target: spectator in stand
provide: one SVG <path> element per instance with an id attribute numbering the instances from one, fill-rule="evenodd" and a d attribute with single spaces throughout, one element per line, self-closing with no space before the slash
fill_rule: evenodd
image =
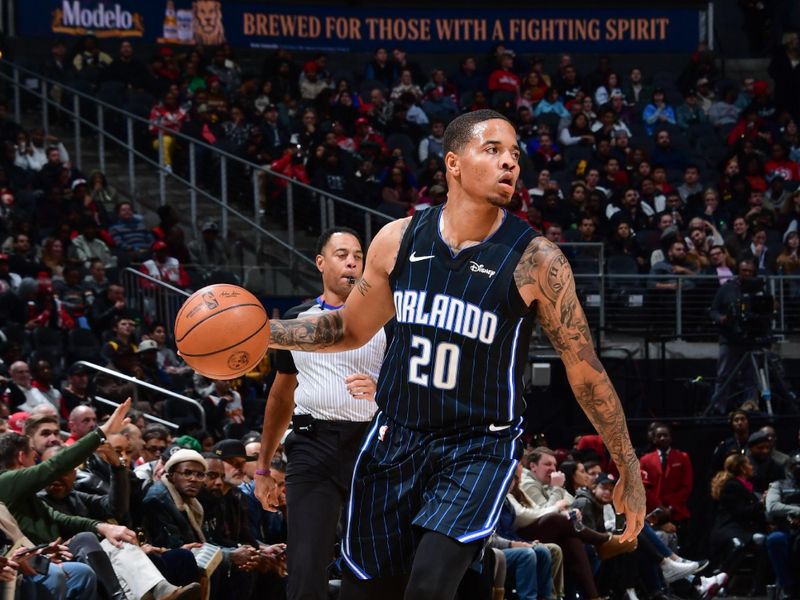
<path id="1" fill-rule="evenodd" d="M 57 411 L 60 409 L 62 400 L 61 392 L 52 385 L 54 377 L 51 365 L 48 360 L 40 358 L 36 360 L 32 371 L 33 377 L 31 384 L 33 388 L 37 389 Z"/>
<path id="2" fill-rule="evenodd" d="M 112 254 L 108 246 L 102 239 L 98 237 L 99 232 L 97 224 L 92 218 L 85 218 L 81 226 L 81 234 L 73 239 L 68 251 L 69 258 L 82 262 L 86 269 L 90 269 L 92 261 L 96 259 L 100 260 L 105 268 L 113 269 L 117 267 L 117 257 Z"/>
<path id="3" fill-rule="evenodd" d="M 708 110 L 708 120 L 714 127 L 721 128 L 726 128 L 735 125 L 739 119 L 741 109 L 736 103 L 737 93 L 734 87 L 729 87 L 722 93 L 722 98 L 713 103 Z"/>
<path id="4" fill-rule="evenodd" d="M 672 146 L 670 133 L 665 130 L 660 130 L 655 134 L 656 146 L 651 155 L 651 160 L 652 164 L 667 169 L 683 170 L 687 164 L 687 160 L 685 154 Z"/>
<path id="5" fill-rule="evenodd" d="M 691 89 L 684 95 L 684 103 L 677 107 L 676 111 L 676 123 L 683 131 L 688 132 L 692 126 L 702 125 L 708 122 L 709 118 L 699 105 L 695 90 Z"/>
<path id="6" fill-rule="evenodd" d="M 800 554 L 800 549 L 797 545 L 798 533 L 798 524 L 800 524 L 800 453 L 796 453 L 787 460 L 784 478 L 771 484 L 767 493 L 765 502 L 767 519 L 774 527 L 767 537 L 766 546 L 770 562 L 777 578 L 777 583 L 784 597 L 792 598 L 798 596 L 798 571 L 796 567 Z"/>
<path id="7" fill-rule="evenodd" d="M 459 93 L 462 108 L 467 106 L 471 103 L 476 91 L 485 90 L 487 81 L 485 76 L 478 73 L 476 59 L 472 56 L 468 56 L 461 60 L 459 69 L 450 79 L 457 89 Z"/>
<path id="8" fill-rule="evenodd" d="M 17 361 L 9 366 L 9 373 L 11 380 L 9 385 L 13 407 L 18 410 L 30 413 L 36 406 L 50 404 L 48 398 L 38 389 L 32 385 L 31 371 L 27 363 L 23 361 Z"/>
<path id="9" fill-rule="evenodd" d="M 787 232 L 784 236 L 784 245 L 776 261 L 778 272 L 787 275 L 797 275 L 800 270 L 800 232 L 794 230 Z M 797 297 L 797 286 L 789 284 L 793 296 Z"/>
<path id="10" fill-rule="evenodd" d="M 631 187 L 625 187 L 614 193 L 614 203 L 610 203 L 606 209 L 606 218 L 615 221 L 622 218 L 626 221 L 635 232 L 641 231 L 649 228 L 656 211 L 645 202 L 641 198 L 637 190 Z"/>
<path id="11" fill-rule="evenodd" d="M 137 262 L 149 254 L 152 243 L 152 235 L 145 225 L 141 216 L 134 214 L 132 202 L 124 201 L 117 205 L 117 221 L 108 229 L 117 248 L 127 253 L 130 261 Z"/>
<path id="12" fill-rule="evenodd" d="M 648 135 L 653 135 L 658 125 L 670 124 L 674 125 L 677 124 L 676 117 L 673 108 L 665 103 L 665 92 L 663 88 L 657 88 L 653 90 L 652 101 L 644 108 L 642 116 Z"/>
<path id="13" fill-rule="evenodd" d="M 263 135 L 263 143 L 266 154 L 266 160 L 274 160 L 278 155 L 281 148 L 285 147 L 289 142 L 291 135 L 289 131 L 279 120 L 279 116 L 278 107 L 274 104 L 268 104 L 263 113 L 263 121 L 260 126 L 261 131 Z"/>
<path id="14" fill-rule="evenodd" d="M 153 278 L 181 288 L 186 288 L 189 284 L 189 277 L 182 265 L 176 258 L 169 256 L 167 243 L 161 241 L 157 241 L 152 245 L 153 257 L 141 264 L 140 271 Z M 153 287 L 155 284 L 148 282 L 141 282 L 142 287 Z"/>
<path id="15" fill-rule="evenodd" d="M 97 422 L 97 416 L 94 409 L 90 406 L 84 405 L 78 405 L 69 412 L 68 425 L 70 435 L 64 443 L 66 446 L 70 446 L 95 429 Z"/>
<path id="16" fill-rule="evenodd" d="M 595 143 L 595 138 L 591 130 L 588 119 L 584 114 L 579 112 L 573 116 L 571 122 L 568 127 L 562 129 L 559 135 L 559 140 L 564 147 L 578 144 L 591 147 Z"/>
<path id="17" fill-rule="evenodd" d="M 420 85 L 424 82 L 425 77 L 422 69 L 416 62 L 409 60 L 407 52 L 402 47 L 395 47 L 392 51 L 392 60 L 396 72 L 399 73 L 406 69 L 410 71 L 412 75 L 412 80 L 416 83 Z"/>
<path id="18" fill-rule="evenodd" d="M 739 148 L 743 146 L 745 142 L 751 142 L 757 147 L 766 149 L 772 141 L 772 136 L 764 119 L 758 115 L 758 111 L 753 104 L 742 111 L 740 118 L 736 124 L 731 130 L 727 137 L 727 145 L 733 147 Z"/>
<path id="19" fill-rule="evenodd" d="M 113 336 L 103 346 L 101 352 L 102 357 L 111 362 L 121 347 L 133 354 L 136 352 L 137 346 L 134 342 L 134 332 L 136 325 L 135 321 L 124 312 L 122 315 L 114 318 L 112 326 Z"/>
<path id="20" fill-rule="evenodd" d="M 219 236 L 219 229 L 217 223 L 212 220 L 206 220 L 201 227 L 201 238 L 192 241 L 188 244 L 188 248 L 191 258 L 191 262 L 194 266 L 206 269 L 210 268 L 213 270 L 227 270 L 229 267 L 229 258 L 225 245 Z"/>
<path id="21" fill-rule="evenodd" d="M 652 101 L 653 87 L 645 82 L 640 68 L 634 67 L 630 71 L 627 85 L 623 89 L 624 96 L 627 102 L 639 108 L 639 113 Z"/>
<path id="22" fill-rule="evenodd" d="M 769 65 L 768 71 L 775 83 L 775 103 L 778 110 L 789 112 L 795 121 L 800 121 L 800 109 L 796 100 L 800 97 L 800 36 L 795 30 L 784 34 L 783 42 L 781 47 L 776 48 Z"/>
<path id="23" fill-rule="evenodd" d="M 375 52 L 372 60 L 367 66 L 364 73 L 364 77 L 366 81 L 377 82 L 381 84 L 383 88 L 388 90 L 392 88 L 397 78 L 394 65 L 390 62 L 387 50 L 383 47 L 378 47 Z"/>
<path id="24" fill-rule="evenodd" d="M 443 94 L 438 86 L 430 89 L 426 94 L 421 106 L 422 109 L 431 121 L 436 120 L 440 120 L 448 122 L 458 115 L 458 107 L 451 97 Z"/>
<path id="25" fill-rule="evenodd" d="M 552 114 L 562 118 L 570 118 L 570 113 L 560 99 L 558 90 L 551 87 L 548 90 L 544 98 L 539 102 L 534 110 L 534 116 L 539 117 L 543 115 Z"/>
<path id="26" fill-rule="evenodd" d="M 691 276 L 697 274 L 698 270 L 697 266 L 689 262 L 687 255 L 686 243 L 682 240 L 675 240 L 668 248 L 666 260 L 655 264 L 650 271 L 651 275 L 673 275 L 683 276 L 682 287 L 684 290 L 693 289 L 696 285 Z M 676 278 L 669 279 L 661 278 L 656 279 L 652 279 L 648 282 L 648 286 L 654 289 L 665 290 L 678 290 L 678 282 Z"/>
<path id="27" fill-rule="evenodd" d="M 772 143 L 770 158 L 764 166 L 765 172 L 768 178 L 776 176 L 781 176 L 786 182 L 800 182 L 800 164 L 788 158 L 786 147 L 781 143 Z"/>
<path id="28" fill-rule="evenodd" d="M 414 80 L 412 70 L 405 68 L 400 71 L 400 76 L 396 85 L 392 88 L 390 96 L 392 101 L 398 101 L 404 93 L 411 93 L 417 101 L 421 100 L 423 93 L 419 85 Z"/>
<path id="29" fill-rule="evenodd" d="M 762 227 L 753 227 L 752 240 L 749 247 L 744 250 L 743 255 L 744 260 L 752 260 L 756 266 L 756 272 L 760 275 L 768 274 L 770 275 L 776 273 L 778 249 L 770 249 L 767 245 L 767 231 Z"/>
<path id="30" fill-rule="evenodd" d="M 611 106 L 606 106 L 600 109 L 600 113 L 599 120 L 594 123 L 590 128 L 596 137 L 614 138 L 616 134 L 622 132 L 629 138 L 632 134 L 626 124 L 618 120 L 617 114 Z"/>
<path id="31" fill-rule="evenodd" d="M 151 423 L 145 427 L 142 433 L 143 445 L 142 450 L 142 454 L 135 468 L 135 474 L 138 478 L 151 483 L 160 479 L 159 468 L 159 464 L 163 465 L 162 457 L 167 449 L 171 438 L 169 430 L 163 425 L 156 423 Z"/>
<path id="32" fill-rule="evenodd" d="M 17 233 L 14 237 L 14 242 L 13 251 L 8 262 L 10 270 L 21 277 L 36 277 L 43 266 L 36 259 L 36 248 L 31 245 L 31 237 L 26 233 Z"/>
<path id="33" fill-rule="evenodd" d="M 384 183 L 381 192 L 381 203 L 378 208 L 378 210 L 397 217 L 401 218 L 407 215 L 410 208 L 416 202 L 418 191 L 414 186 L 406 172 L 399 166 L 395 165 L 389 172 L 389 176 Z"/>
<path id="34" fill-rule="evenodd" d="M 241 105 L 232 105 L 230 112 L 230 118 L 222 124 L 222 129 L 225 147 L 235 154 L 244 154 L 248 140 L 250 139 L 250 133 L 253 126 L 250 122 Z"/>
<path id="35" fill-rule="evenodd" d="M 311 60 L 305 64 L 299 79 L 300 99 L 310 102 L 314 101 L 325 89 L 332 89 L 332 85 L 330 81 L 325 78 L 320 76 L 319 67 L 315 61 Z"/>
<path id="36" fill-rule="evenodd" d="M 436 119 L 431 122 L 431 133 L 419 143 L 418 154 L 420 164 L 423 164 L 430 157 L 444 158 L 443 151 L 443 137 L 445 126 L 444 121 L 440 119 Z"/>
<path id="37" fill-rule="evenodd" d="M 716 514 L 711 532 L 711 556 L 718 557 L 718 568 L 726 573 L 735 575 L 749 551 L 754 551 L 757 557 L 754 587 L 757 591 L 764 583 L 766 557 L 763 543 L 766 525 L 764 521 L 764 510 L 757 495 L 754 493 L 752 481 L 753 467 L 749 458 L 740 454 L 734 454 L 725 459 L 723 470 L 715 474 L 711 484 L 711 497 L 717 501 Z"/>
<path id="38" fill-rule="evenodd" d="M 735 261 L 729 254 L 724 245 L 712 245 L 708 254 L 710 264 L 703 270 L 703 274 L 716 276 L 716 280 L 708 286 L 716 292 L 724 284 L 735 277 Z"/>
<path id="39" fill-rule="evenodd" d="M 89 313 L 90 324 L 95 333 L 99 335 L 106 331 L 111 330 L 117 320 L 128 313 L 125 297 L 125 290 L 123 286 L 115 283 L 111 283 L 107 287 L 105 294 L 95 296 L 94 300 L 90 308 Z"/>
<path id="40" fill-rule="evenodd" d="M 55 447 L 61 447 L 63 443 L 60 436 L 60 424 L 57 416 L 50 414 L 36 414 L 31 416 L 25 421 L 24 432 L 30 441 L 30 447 L 34 452 L 36 462 L 42 462 L 44 453 L 48 448 Z"/>
<path id="41" fill-rule="evenodd" d="M 753 491 L 761 497 L 765 494 L 771 483 L 781 480 L 785 476 L 784 467 L 772 456 L 773 444 L 767 432 L 759 430 L 750 435 L 747 442 L 747 454 L 754 470 L 750 478 L 753 485 Z"/>
<path id="42" fill-rule="evenodd" d="M 99 83 L 104 76 L 113 61 L 112 57 L 99 49 L 97 38 L 92 35 L 86 35 L 80 40 L 78 49 L 73 59 L 72 64 L 80 80 L 93 86 Z"/>
<path id="43" fill-rule="evenodd" d="M 617 73 L 612 71 L 608 71 L 605 76 L 603 83 L 596 88 L 594 96 L 594 101 L 596 106 L 600 107 L 609 102 L 611 98 L 615 93 L 622 94 L 621 87 Z"/>
<path id="44" fill-rule="evenodd" d="M 490 73 L 487 84 L 487 88 L 491 95 L 490 103 L 492 107 L 499 107 L 508 102 L 515 102 L 521 87 L 521 80 L 517 74 L 513 71 L 513 66 L 515 54 L 512 50 L 507 50 L 501 55 L 498 67 Z"/>
<path id="45" fill-rule="evenodd" d="M 89 192 L 93 202 L 98 206 L 102 206 L 105 213 L 110 215 L 116 211 L 117 204 L 119 200 L 118 194 L 115 188 L 109 184 L 104 174 L 99 171 L 93 171 L 88 178 Z"/>
<path id="46" fill-rule="evenodd" d="M 672 434 L 669 426 L 662 423 L 655 427 L 653 434 L 656 449 L 640 458 L 640 462 L 643 470 L 648 473 L 647 479 L 649 484 L 647 509 L 648 513 L 660 507 L 670 522 L 676 524 L 681 530 L 686 526 L 691 515 L 687 504 L 693 488 L 693 471 L 691 459 L 687 453 L 672 447 Z"/>
<path id="47" fill-rule="evenodd" d="M 552 135 L 548 132 L 542 132 L 537 139 L 535 137 L 527 147 L 527 151 L 533 162 L 535 168 L 539 171 L 546 170 L 550 172 L 556 171 L 565 168 L 564 159 L 558 146 L 554 144 Z"/>
<path id="48" fill-rule="evenodd" d="M 137 88 L 141 87 L 147 76 L 147 68 L 144 63 L 135 56 L 132 44 L 129 40 L 123 40 L 120 44 L 118 56 L 114 59 L 109 68 L 104 71 L 104 79 L 122 83 L 127 88 Z"/>
<path id="49" fill-rule="evenodd" d="M 60 410 L 60 414 L 62 418 L 68 418 L 72 410 L 79 406 L 93 404 L 95 399 L 88 393 L 89 379 L 89 369 L 86 367 L 77 363 L 68 368 L 66 384 L 62 389 L 62 398 Z"/>
<path id="50" fill-rule="evenodd" d="M 149 119 L 150 123 L 149 130 L 153 140 L 152 145 L 153 149 L 162 152 L 164 168 L 171 173 L 176 147 L 178 143 L 173 134 L 178 133 L 189 118 L 188 112 L 179 105 L 177 94 L 169 90 L 164 96 L 162 102 L 154 105 L 150 112 Z M 162 132 L 163 148 L 159 147 L 159 132 Z"/>

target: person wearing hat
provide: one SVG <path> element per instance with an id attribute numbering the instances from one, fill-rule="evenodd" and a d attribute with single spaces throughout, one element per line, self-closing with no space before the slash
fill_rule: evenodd
<path id="1" fill-rule="evenodd" d="M 67 371 L 67 383 L 62 389 L 62 402 L 61 411 L 68 414 L 78 406 L 92 404 L 94 400 L 88 393 L 89 377 L 89 369 L 83 365 L 76 363 L 69 367 Z"/>
<path id="2" fill-rule="evenodd" d="M 171 378 L 158 364 L 158 353 L 159 347 L 157 341 L 150 339 L 144 339 L 139 343 L 136 353 L 141 371 L 140 379 L 149 383 L 168 389 L 173 389 L 173 383 Z"/>
<path id="3" fill-rule="evenodd" d="M 764 494 L 772 482 L 783 479 L 784 475 L 784 469 L 772 456 L 772 452 L 773 446 L 768 433 L 761 430 L 758 430 L 750 435 L 747 441 L 747 454 L 750 458 L 753 468 L 753 473 L 751 477 L 754 491 L 759 494 Z"/>
<path id="4" fill-rule="evenodd" d="M 179 261 L 175 258 L 169 255 L 168 246 L 166 242 L 160 240 L 153 243 L 151 247 L 153 254 L 152 258 L 142 263 L 140 271 L 153 278 L 178 287 L 185 288 L 191 283 L 188 275 Z M 152 288 L 155 284 L 148 282 L 143 282 L 141 286 Z"/>
<path id="5" fill-rule="evenodd" d="M 189 242 L 188 249 L 193 267 L 206 271 L 225 271 L 229 269 L 229 258 L 224 241 L 219 237 L 219 228 L 216 221 L 209 219 L 202 223 L 201 228 L 201 238 Z"/>
<path id="6" fill-rule="evenodd" d="M 207 537 L 212 534 L 204 506 L 198 498 L 205 488 L 215 487 L 222 476 L 221 471 L 210 469 L 207 459 L 195 450 L 180 448 L 172 452 L 164 463 L 163 476 L 148 489 L 143 502 L 144 511 L 143 528 L 148 542 L 154 546 L 172 549 L 180 548 L 189 544 L 220 543 Z M 225 588 L 225 597 L 247 599 L 252 591 L 253 579 L 243 568 L 249 568 L 258 558 L 258 552 L 254 547 L 246 545 L 239 547 L 231 546 L 223 547 L 223 562 L 217 570 L 222 576 L 213 580 L 211 597 L 215 597 Z M 229 522 L 223 521 L 218 527 L 226 527 Z"/>
<path id="7" fill-rule="evenodd" d="M 106 269 L 116 268 L 117 264 L 117 257 L 111 253 L 110 249 L 104 241 L 98 237 L 99 230 L 96 222 L 92 218 L 86 217 L 81 226 L 81 233 L 73 239 L 68 251 L 68 257 L 82 262 L 87 269 L 91 266 L 91 259 L 101 259 Z"/>
<path id="8" fill-rule="evenodd" d="M 699 105 L 697 95 L 695 89 L 690 89 L 684 95 L 684 101 L 676 110 L 676 120 L 677 124 L 683 131 L 688 132 L 690 128 L 699 126 L 708 123 L 708 118 L 705 113 Z"/>

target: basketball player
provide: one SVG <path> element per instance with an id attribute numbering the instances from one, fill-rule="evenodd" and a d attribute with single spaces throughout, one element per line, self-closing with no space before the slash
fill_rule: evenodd
<path id="1" fill-rule="evenodd" d="M 286 473 L 288 578 L 287 595 L 288 600 L 328 600 L 328 566 L 333 555 L 341 509 L 348 495 L 355 461 L 364 434 L 377 408 L 374 399 L 375 386 L 386 349 L 386 335 L 381 327 L 370 341 L 360 348 L 336 354 L 278 351 L 276 362 L 277 374 L 266 403 L 261 445 L 272 449 L 271 457 L 291 418 L 293 429 L 284 443 L 289 465 Z M 340 309 L 363 273 L 363 250 L 357 233 L 349 228 L 339 227 L 324 231 L 317 242 L 316 265 L 321 274 L 323 291 L 317 299 L 286 311 L 287 318 L 305 318 Z M 264 477 L 270 472 L 267 462 Z"/>
<path id="2" fill-rule="evenodd" d="M 571 267 L 559 248 L 503 209 L 512 197 L 519 172 L 520 151 L 513 125 L 499 113 L 483 109 L 456 117 L 446 129 L 443 142 L 449 191 L 447 203 L 386 225 L 371 243 L 363 275 L 342 309 L 306 319 L 270 321 L 271 345 L 277 348 L 335 352 L 362 346 L 390 319 L 397 317 L 395 333 L 380 373 L 376 398 L 378 408 L 356 462 L 341 551 L 347 567 L 340 596 L 345 600 L 375 598 L 452 599 L 462 576 L 494 528 L 521 450 L 519 439 L 524 408 L 521 380 L 534 318 L 538 319 L 562 359 L 575 396 L 606 444 L 621 474 L 614 493 L 614 507 L 628 519 L 621 541 L 632 541 L 643 526 L 645 497 L 638 464 L 618 396 L 594 351 L 585 315 L 577 299 Z M 263 445 L 258 467 L 267 468 L 274 449 Z M 266 477 L 256 481 L 263 502 L 271 486 Z"/>

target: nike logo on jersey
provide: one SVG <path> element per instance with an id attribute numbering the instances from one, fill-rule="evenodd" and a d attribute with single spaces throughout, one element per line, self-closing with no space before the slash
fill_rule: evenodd
<path id="1" fill-rule="evenodd" d="M 490 424 L 488 428 L 490 432 L 497 432 L 502 431 L 508 429 L 512 425 L 508 424 L 499 426 L 494 424 Z"/>
<path id="2" fill-rule="evenodd" d="M 409 257 L 409 262 L 413 262 L 412 263 L 431 259 L 436 255 L 416 256 L 415 252 L 415 250 Z"/>
<path id="3" fill-rule="evenodd" d="M 496 271 L 485 268 L 483 264 L 479 264 L 474 261 L 470 261 L 470 271 L 483 274 L 488 275 L 489 278 L 493 277 L 496 273 Z"/>

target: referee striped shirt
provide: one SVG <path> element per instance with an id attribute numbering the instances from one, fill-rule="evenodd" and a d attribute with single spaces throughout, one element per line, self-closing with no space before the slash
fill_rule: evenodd
<path id="1" fill-rule="evenodd" d="M 352 397 L 346 388 L 345 377 L 357 373 L 365 373 L 377 381 L 386 348 L 386 333 L 381 329 L 368 343 L 357 349 L 335 353 L 295 351 L 279 351 L 276 363 L 278 372 L 297 375 L 298 386 L 294 392 L 295 414 L 309 414 L 317 420 L 366 422 L 371 420 L 377 408 L 375 402 Z M 326 304 L 320 299 L 292 308 L 285 314 L 285 318 L 300 318 L 317 315 L 338 308 Z"/>

